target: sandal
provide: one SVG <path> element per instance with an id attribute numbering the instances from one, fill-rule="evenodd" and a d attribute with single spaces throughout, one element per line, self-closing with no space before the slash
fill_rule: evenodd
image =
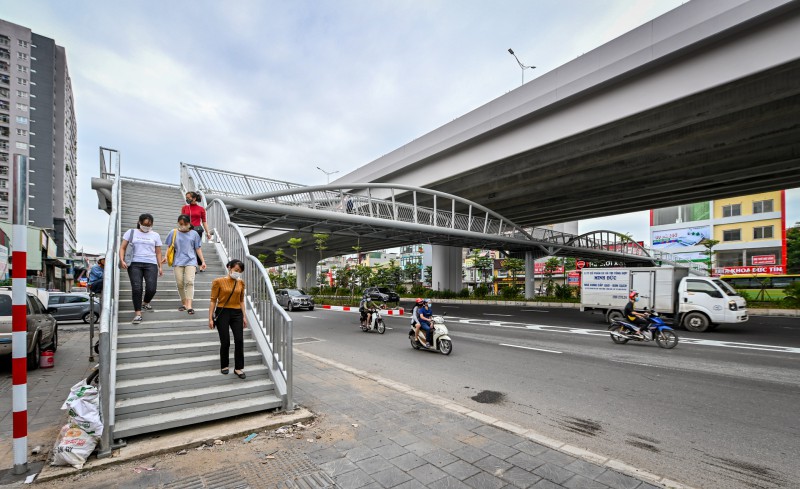
<path id="1" fill-rule="evenodd" d="M 188 314 L 190 315 L 194 315 L 195 313 L 194 309 L 191 308 L 187 310 Z"/>
<path id="2" fill-rule="evenodd" d="M 186 311 L 186 307 L 184 306 L 182 306 L 178 308 L 178 311 L 181 312 Z"/>

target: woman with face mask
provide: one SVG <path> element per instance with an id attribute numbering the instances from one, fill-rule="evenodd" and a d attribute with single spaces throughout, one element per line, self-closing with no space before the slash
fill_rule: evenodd
<path id="1" fill-rule="evenodd" d="M 227 263 L 228 276 L 215 279 L 212 283 L 211 300 L 209 311 L 209 320 L 208 325 L 210 329 L 217 329 L 220 340 L 220 356 L 221 374 L 229 374 L 229 366 L 230 330 L 233 334 L 234 340 L 234 372 L 240 379 L 245 379 L 244 364 L 243 329 L 247 327 L 245 303 L 245 284 L 241 278 L 244 270 L 244 263 L 235 259 Z"/>
<path id="2" fill-rule="evenodd" d="M 210 241 L 213 237 L 206 220 L 206 211 L 204 207 L 199 204 L 201 197 L 199 193 L 190 191 L 185 194 L 186 205 L 183 206 L 180 214 L 189 216 L 190 222 L 194 230 L 200 237 L 202 243 L 202 238 L 204 229 Z M 201 260 L 200 255 L 198 254 L 197 258 L 198 264 Z"/>
<path id="3" fill-rule="evenodd" d="M 162 242 L 159 234 L 152 230 L 154 220 L 152 214 L 140 214 L 136 229 L 130 229 L 124 234 L 120 248 L 120 268 L 128 270 L 132 292 L 132 298 L 135 314 L 132 323 L 137 325 L 143 321 L 142 310 L 154 311 L 150 303 L 156 293 L 158 276 L 163 276 L 162 263 Z M 129 245 L 133 248 L 129 263 L 126 261 L 126 252 Z M 142 294 L 142 280 L 144 280 L 144 298 Z"/>
<path id="4" fill-rule="evenodd" d="M 188 215 L 180 215 L 177 221 L 178 227 L 172 230 L 167 237 L 166 243 L 167 247 L 174 245 L 174 251 L 173 270 L 182 304 L 177 311 L 186 311 L 192 316 L 195 312 L 192 306 L 195 276 L 198 265 L 198 257 L 200 271 L 205 270 L 206 266 L 201 248 L 201 238 L 193 229 Z"/>

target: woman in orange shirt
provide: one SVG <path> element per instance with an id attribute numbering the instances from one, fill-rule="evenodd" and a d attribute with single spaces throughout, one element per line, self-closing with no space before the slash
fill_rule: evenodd
<path id="1" fill-rule="evenodd" d="M 234 259 L 227 263 L 228 276 L 215 279 L 212 283 L 211 300 L 209 311 L 209 321 L 208 325 L 210 329 L 217 329 L 220 340 L 220 356 L 221 374 L 229 374 L 229 362 L 230 332 L 233 331 L 234 343 L 234 360 L 235 364 L 234 373 L 242 379 L 246 379 L 244 369 L 243 329 L 247 327 L 245 300 L 245 284 L 241 277 L 244 270 L 244 262 Z"/>

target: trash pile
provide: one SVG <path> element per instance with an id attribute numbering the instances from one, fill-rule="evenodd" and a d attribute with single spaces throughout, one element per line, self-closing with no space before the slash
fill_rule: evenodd
<path id="1" fill-rule="evenodd" d="M 62 427 L 54 446 L 54 458 L 51 465 L 62 466 L 66 465 L 81 469 L 95 448 L 103 431 L 103 426 L 100 415 L 98 389 L 82 381 L 70 388 L 70 394 L 60 409 L 68 411 L 68 423 Z"/>

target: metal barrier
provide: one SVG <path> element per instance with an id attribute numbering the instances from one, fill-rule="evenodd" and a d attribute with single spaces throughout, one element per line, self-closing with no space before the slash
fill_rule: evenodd
<path id="1" fill-rule="evenodd" d="M 99 389 L 101 415 L 104 429 L 100 441 L 98 452 L 98 459 L 111 456 L 114 441 L 113 434 L 115 416 L 116 374 L 117 315 L 119 307 L 119 282 L 120 278 L 119 259 L 121 216 L 120 204 L 121 198 L 120 158 L 119 151 L 100 147 L 100 168 L 102 177 L 113 181 L 111 192 L 111 208 L 109 219 L 104 271 L 103 298 L 100 322 L 99 345 L 100 380 Z M 106 161 L 107 154 L 111 161 Z"/>
<path id="2" fill-rule="evenodd" d="M 248 321 L 255 340 L 272 377 L 276 392 L 282 398 L 282 408 L 286 411 L 294 410 L 293 395 L 293 324 L 291 318 L 278 303 L 268 274 L 260 261 L 249 253 L 247 242 L 239 226 L 231 221 L 225 205 L 219 200 L 214 200 L 207 208 L 207 221 L 213 232 L 218 253 L 226 262 L 232 259 L 241 259 L 245 264 L 244 278 L 246 286 L 245 297 L 248 308 Z"/>

